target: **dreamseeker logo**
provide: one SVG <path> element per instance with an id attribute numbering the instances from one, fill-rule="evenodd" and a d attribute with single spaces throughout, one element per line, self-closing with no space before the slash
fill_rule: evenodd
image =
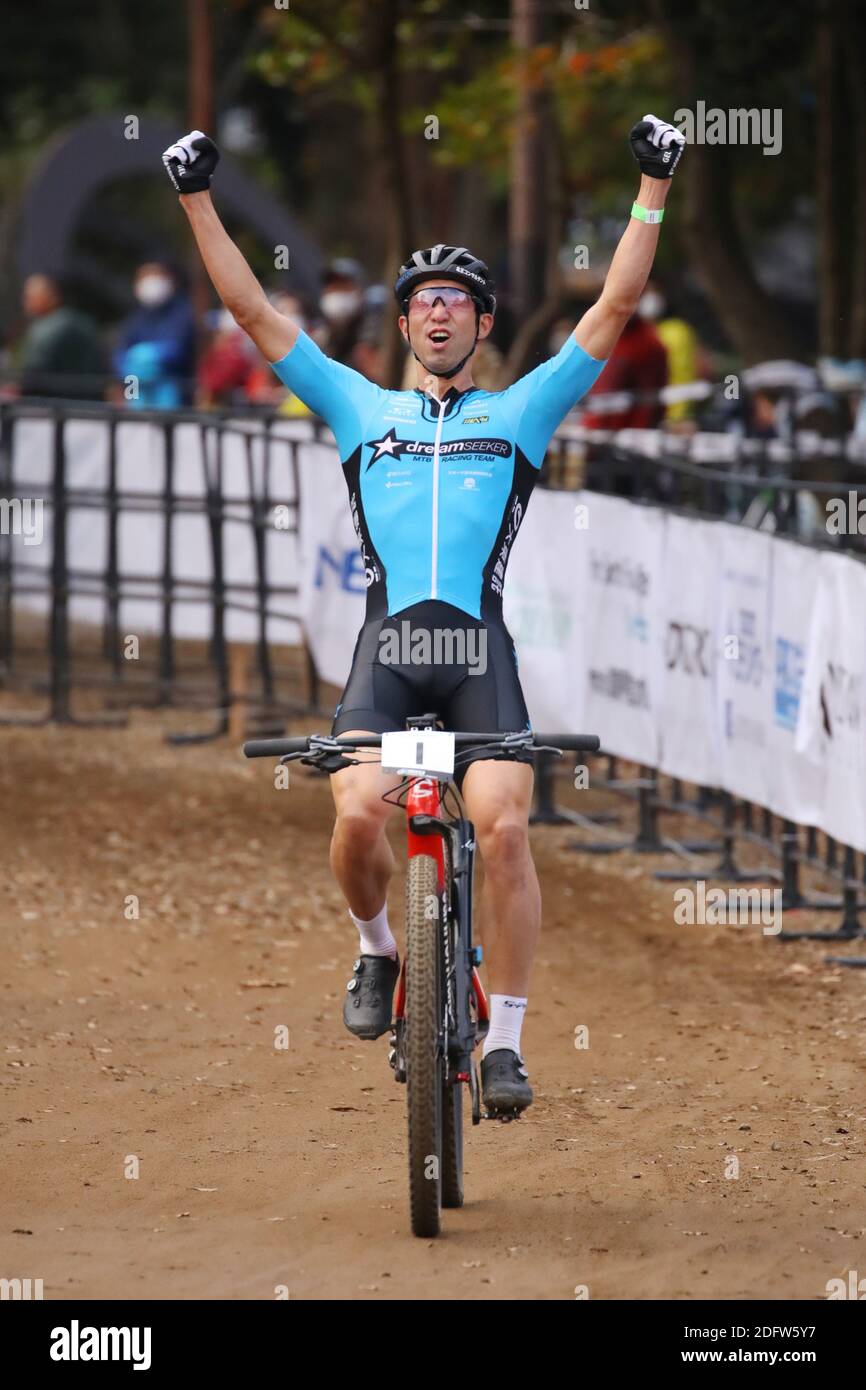
<path id="1" fill-rule="evenodd" d="M 436 452 L 435 443 L 418 440 L 404 440 L 397 437 L 394 427 L 378 440 L 366 441 L 366 446 L 372 449 L 373 453 L 367 465 L 367 472 L 380 458 L 399 459 L 406 455 L 413 457 L 432 457 Z M 438 451 L 441 458 L 470 455 L 508 458 L 512 451 L 511 441 L 501 438 L 470 438 L 440 442 Z"/>

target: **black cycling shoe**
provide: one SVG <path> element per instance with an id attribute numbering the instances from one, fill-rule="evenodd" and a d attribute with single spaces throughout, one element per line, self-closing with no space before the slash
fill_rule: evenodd
<path id="1" fill-rule="evenodd" d="M 489 1117 L 505 1119 L 516 1117 L 533 1102 L 533 1092 L 527 1080 L 528 1074 L 520 1057 L 510 1048 L 492 1050 L 481 1062 L 482 1096 Z"/>
<path id="2" fill-rule="evenodd" d="M 394 987 L 400 974 L 399 957 L 362 955 L 354 961 L 353 978 L 347 983 L 347 992 L 343 1007 L 343 1019 L 348 1030 L 361 1039 L 374 1040 L 389 1030 L 392 1020 L 392 1003 Z"/>

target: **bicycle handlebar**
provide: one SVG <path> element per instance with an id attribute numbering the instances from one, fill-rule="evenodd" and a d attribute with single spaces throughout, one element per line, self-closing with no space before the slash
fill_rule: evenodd
<path id="1" fill-rule="evenodd" d="M 243 745 L 244 756 L 248 758 L 271 757 L 279 757 L 291 753 L 309 751 L 310 736 L 295 737 L 247 741 Z"/>
<path id="2" fill-rule="evenodd" d="M 246 758 L 279 757 L 309 751 L 311 738 L 318 736 L 305 735 L 283 738 L 246 741 L 242 747 Z M 546 734 L 536 733 L 531 737 L 535 747 L 552 747 L 561 751 L 574 751 L 597 752 L 601 746 L 599 736 L 587 734 Z M 454 737 L 457 748 L 472 745 L 482 746 L 493 743 L 501 743 L 508 735 L 501 733 L 485 733 L 455 732 Z M 345 740 L 346 749 L 380 747 L 382 734 L 360 736 Z M 338 735 L 337 744 L 343 742 Z"/>

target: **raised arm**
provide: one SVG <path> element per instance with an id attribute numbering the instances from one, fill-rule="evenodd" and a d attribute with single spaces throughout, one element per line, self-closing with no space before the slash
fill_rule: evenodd
<path id="1" fill-rule="evenodd" d="M 271 305 L 243 255 L 227 233 L 212 203 L 208 186 L 220 156 L 215 144 L 201 132 L 194 131 L 167 149 L 162 160 L 179 195 L 179 200 L 188 218 L 205 266 L 218 295 L 237 323 L 252 339 L 269 362 L 275 362 L 284 357 L 295 344 L 299 328 Z"/>
<path id="2" fill-rule="evenodd" d="M 575 341 L 592 357 L 603 360 L 609 357 L 625 325 L 634 312 L 650 274 L 658 241 L 661 219 L 672 176 L 684 148 L 684 138 L 674 127 L 649 114 L 631 130 L 630 142 L 641 169 L 641 181 L 630 221 L 616 249 L 599 300 L 583 315 L 574 332 Z"/>

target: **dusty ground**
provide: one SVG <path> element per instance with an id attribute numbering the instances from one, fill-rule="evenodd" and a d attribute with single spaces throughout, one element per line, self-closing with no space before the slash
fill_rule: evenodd
<path id="1" fill-rule="evenodd" d="M 651 881 L 655 859 L 595 859 L 568 851 L 572 829 L 533 830 L 545 901 L 545 925 L 525 1033 L 525 1050 L 538 1100 L 522 1122 L 467 1130 L 466 1208 L 446 1214 L 439 1242 L 415 1241 L 407 1229 L 404 1095 L 386 1064 L 387 1040 L 359 1045 L 343 1030 L 339 1006 L 355 949 L 342 904 L 325 871 L 331 806 L 326 783 L 298 772 L 289 791 L 274 790 L 270 764 L 246 764 L 226 743 L 173 750 L 162 742 L 159 717 L 140 715 L 130 731 L 0 730 L 0 842 L 3 866 L 2 1187 L 0 1191 L 0 1276 L 43 1278 L 46 1297 L 270 1299 L 282 1284 L 294 1299 L 573 1299 L 580 1284 L 595 1298 L 820 1298 L 828 1279 L 866 1266 L 866 1170 L 864 1166 L 866 975 L 827 967 L 823 945 L 780 943 L 752 928 L 675 926 L 670 888 Z M 291 1030 L 288 1051 L 273 1046 L 280 1024 Z M 125 900 L 139 897 L 139 920 L 124 917 Z M 589 1027 L 589 1050 L 573 1045 L 580 1024 Z M 724 1177 L 731 1155 L 739 1158 L 739 1178 Z M 399 918 L 401 882 L 392 895 L 392 918 Z"/>

